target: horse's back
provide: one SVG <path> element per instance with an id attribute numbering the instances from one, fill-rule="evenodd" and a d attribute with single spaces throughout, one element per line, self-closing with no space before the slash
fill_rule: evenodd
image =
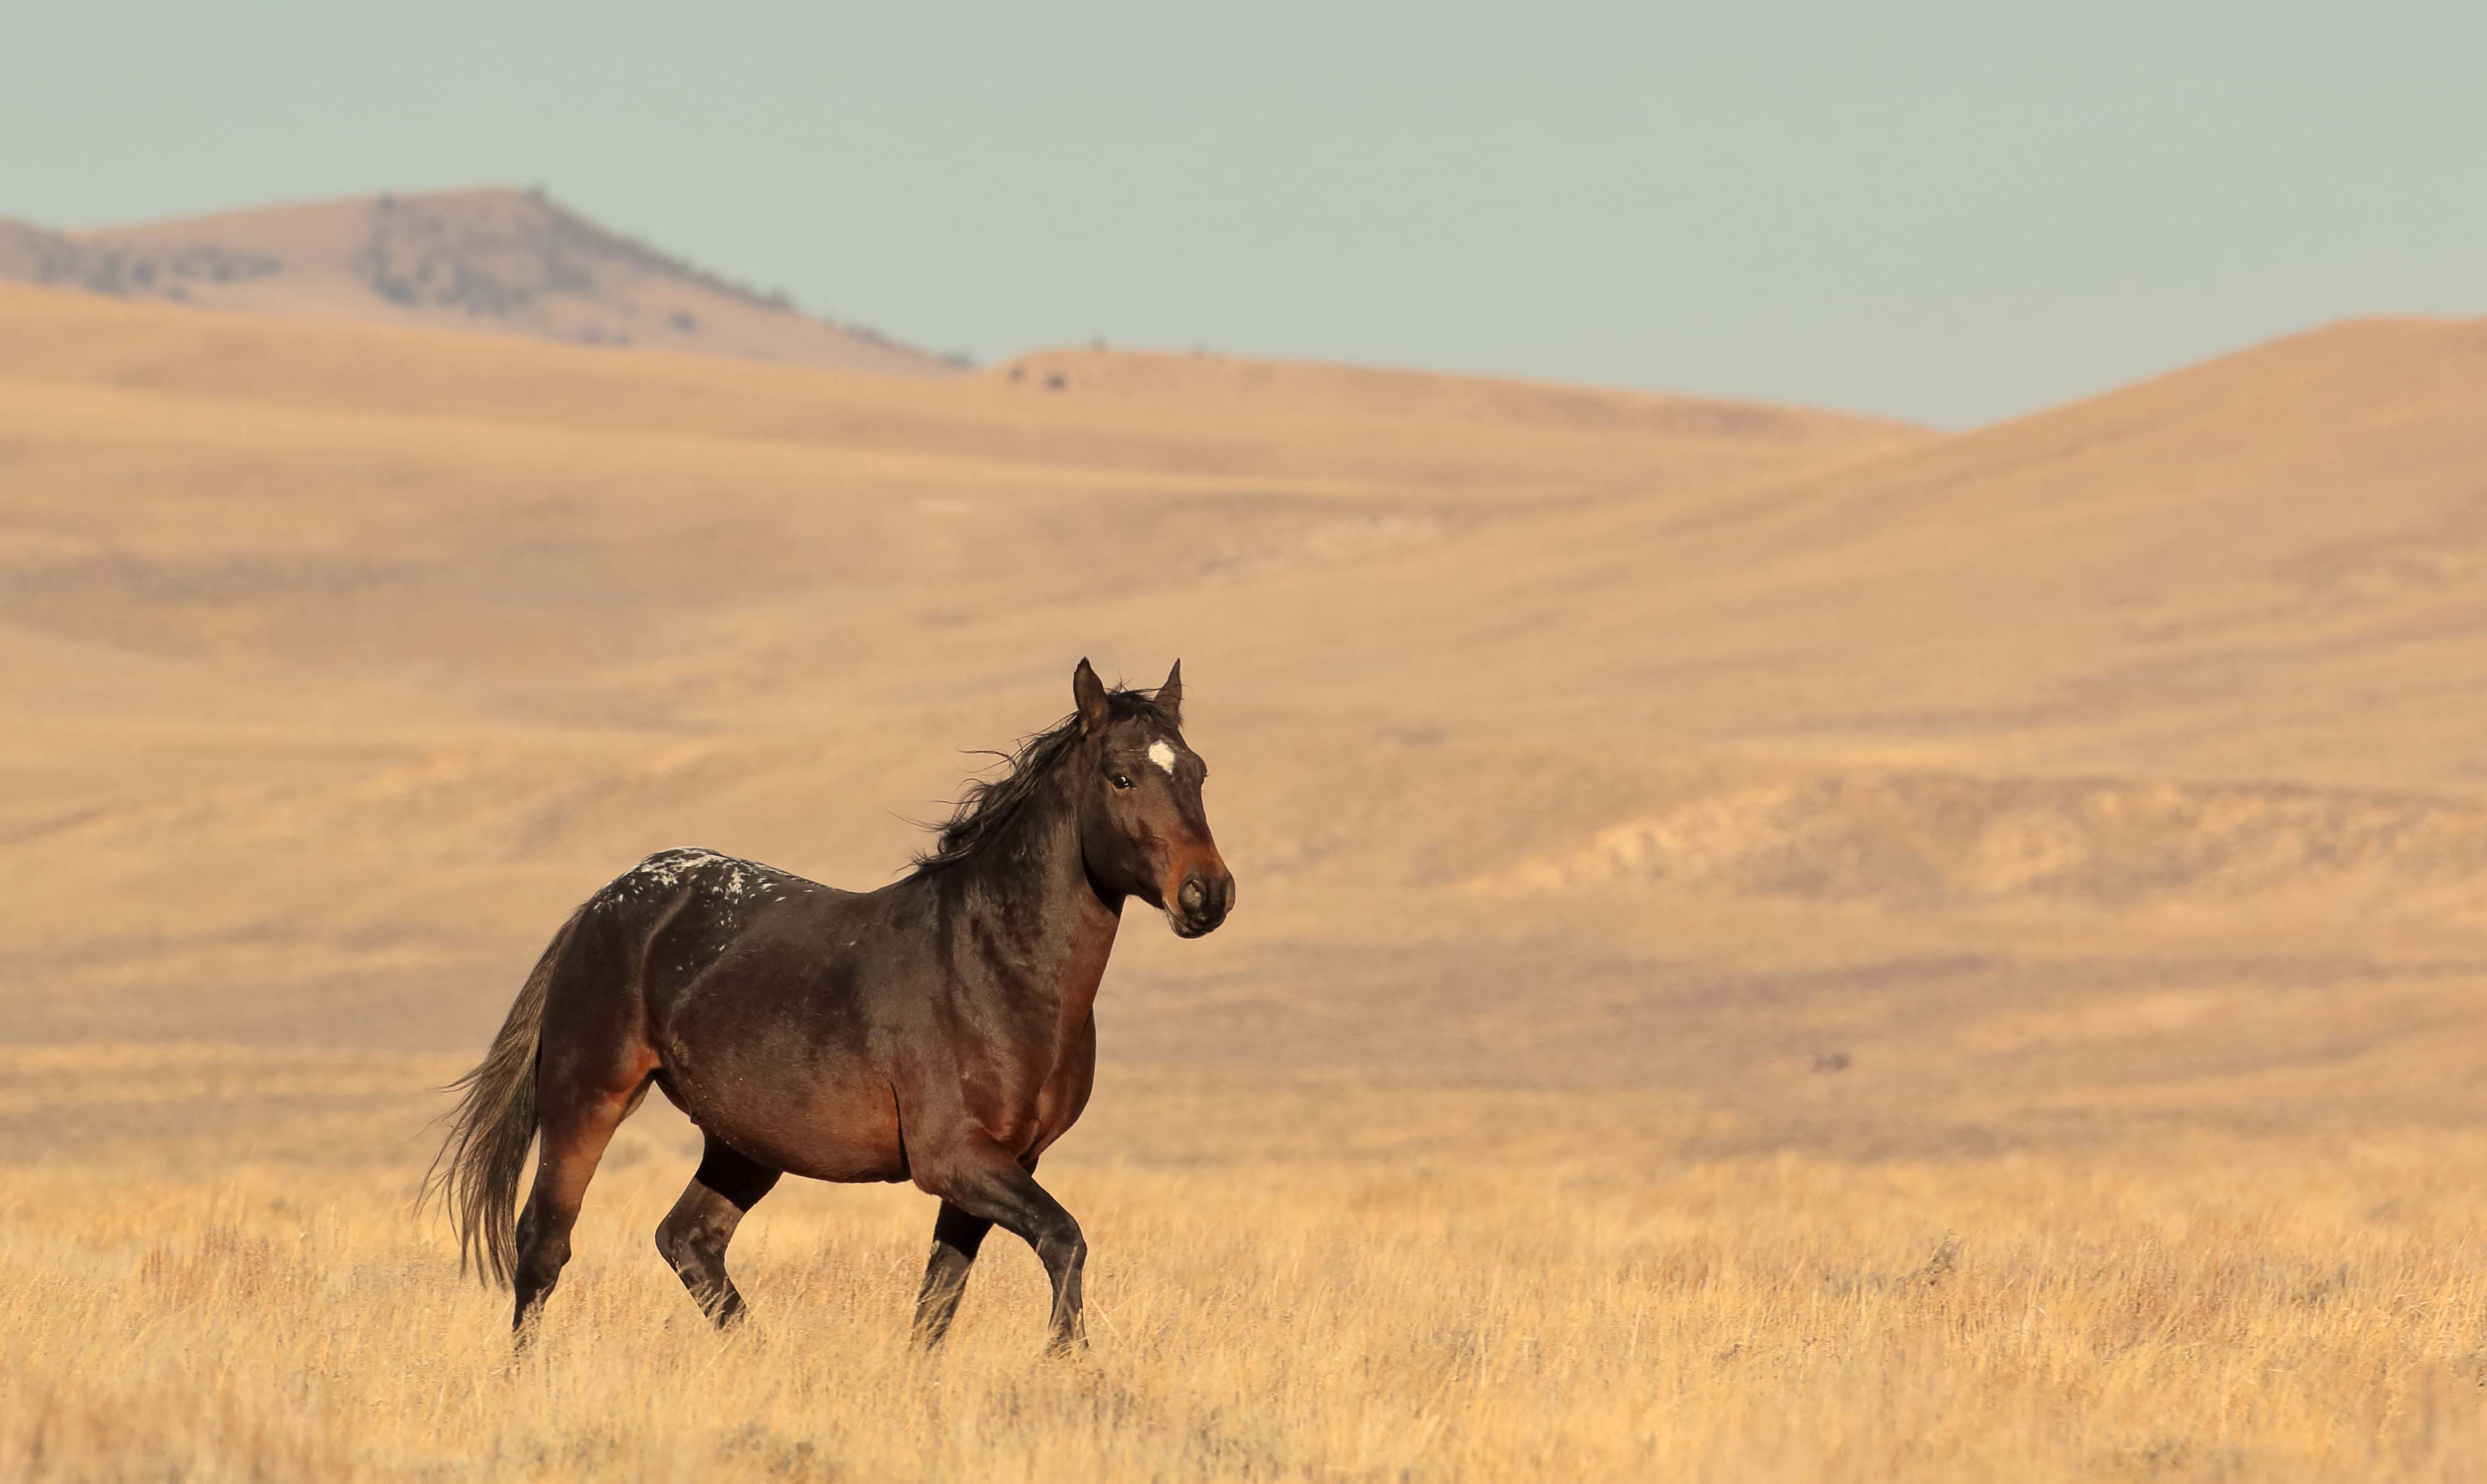
<path id="1" fill-rule="evenodd" d="M 830 1180 L 904 1179 L 907 1167 L 884 1063 L 891 1039 L 887 996 L 874 994 L 869 949 L 885 939 L 881 894 L 839 890 L 754 861 L 695 848 L 657 852 L 590 899 L 636 963 L 621 993 L 654 1055 L 667 1095 L 708 1133 L 769 1166 Z"/>
<path id="2" fill-rule="evenodd" d="M 697 847 L 682 847 L 657 852 L 606 884 L 591 901 L 625 903 L 665 903 L 685 890 L 730 908 L 806 898 L 822 903 L 861 899 L 865 894 L 829 886 L 763 863 Z"/>
<path id="3" fill-rule="evenodd" d="M 694 847 L 655 853 L 590 899 L 588 910 L 631 969 L 627 978 L 641 996 L 652 1030 L 660 1030 L 691 1002 L 738 1001 L 766 1016 L 793 999 L 815 1001 L 825 992 L 834 995 L 842 962 L 852 957 L 856 941 L 871 939 L 878 895 L 830 887 L 762 863 Z"/>

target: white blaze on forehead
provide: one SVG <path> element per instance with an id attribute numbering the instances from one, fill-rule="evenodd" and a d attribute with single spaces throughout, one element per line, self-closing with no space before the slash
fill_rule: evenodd
<path id="1" fill-rule="evenodd" d="M 1174 772 L 1177 756 L 1171 745 L 1162 739 L 1152 742 L 1146 753 L 1150 760 L 1170 775 Z"/>

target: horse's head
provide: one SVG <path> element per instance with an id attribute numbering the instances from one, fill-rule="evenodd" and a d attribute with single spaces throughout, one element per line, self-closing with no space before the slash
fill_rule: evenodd
<path id="1" fill-rule="evenodd" d="M 1212 931 L 1223 921 L 1235 903 L 1236 885 L 1213 840 L 1201 794 L 1208 770 L 1180 735 L 1182 689 L 1179 660 L 1153 698 L 1135 692 L 1108 691 L 1084 658 L 1073 676 L 1080 731 L 1076 782 L 1083 854 L 1092 878 L 1115 893 L 1139 897 L 1164 911 L 1176 935 L 1189 939 Z"/>

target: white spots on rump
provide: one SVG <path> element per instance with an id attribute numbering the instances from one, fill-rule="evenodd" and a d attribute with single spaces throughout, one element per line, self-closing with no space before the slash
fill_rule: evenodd
<path id="1" fill-rule="evenodd" d="M 1152 742 L 1147 751 L 1148 758 L 1169 775 L 1174 773 L 1177 756 L 1171 745 L 1161 739 Z"/>
<path id="2" fill-rule="evenodd" d="M 676 849 L 657 853 L 645 859 L 629 874 L 630 878 L 643 879 L 667 887 L 678 885 L 687 874 L 703 866 L 728 859 L 710 851 L 695 849 Z"/>
<path id="3" fill-rule="evenodd" d="M 722 895 L 737 899 L 776 874 L 771 869 L 702 849 L 686 848 L 660 852 L 648 857 L 623 879 L 624 884 L 647 882 L 665 887 L 677 886 L 693 873 L 712 866 L 725 867 L 724 879 L 716 883 Z"/>
<path id="4" fill-rule="evenodd" d="M 663 898 L 667 893 L 686 885 L 710 897 L 718 907 L 720 922 L 732 926 L 740 906 L 786 902 L 794 893 L 813 894 L 822 889 L 815 883 L 766 865 L 697 848 L 683 848 L 657 852 L 606 885 L 594 900 L 615 904 Z"/>

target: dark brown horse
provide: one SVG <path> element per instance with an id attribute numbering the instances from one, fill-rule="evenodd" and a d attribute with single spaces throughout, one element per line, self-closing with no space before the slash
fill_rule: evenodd
<path id="1" fill-rule="evenodd" d="M 1040 1156 L 1078 1119 L 1092 1088 L 1095 1045 L 1092 1006 L 1127 897 L 1162 910 L 1180 938 L 1213 931 L 1233 908 L 1236 887 L 1213 842 L 1200 795 L 1207 769 L 1182 739 L 1180 664 L 1155 693 L 1106 688 L 1084 658 L 1074 675 L 1075 714 L 1019 747 L 1006 777 L 974 785 L 910 874 L 874 892 L 846 892 L 709 851 L 676 850 L 653 855 L 577 908 L 541 958 L 483 1062 L 468 1076 L 431 1186 L 446 1192 L 465 1254 L 516 1291 L 514 1325 L 522 1343 L 567 1259 L 583 1194 L 611 1135 L 654 1084 L 701 1127 L 707 1143 L 695 1177 L 655 1234 L 657 1247 L 707 1313 L 722 1327 L 742 1310 L 723 1259 L 739 1221 L 785 1172 L 835 1182 L 911 1181 L 942 1201 L 914 1322 L 928 1344 L 946 1332 L 979 1245 L 996 1222 L 1033 1246 L 1053 1285 L 1050 1349 L 1082 1344 L 1080 1226 L 1033 1177 Z M 541 1144 L 533 1187 L 514 1225 L 513 1207 L 531 1139 Z"/>

